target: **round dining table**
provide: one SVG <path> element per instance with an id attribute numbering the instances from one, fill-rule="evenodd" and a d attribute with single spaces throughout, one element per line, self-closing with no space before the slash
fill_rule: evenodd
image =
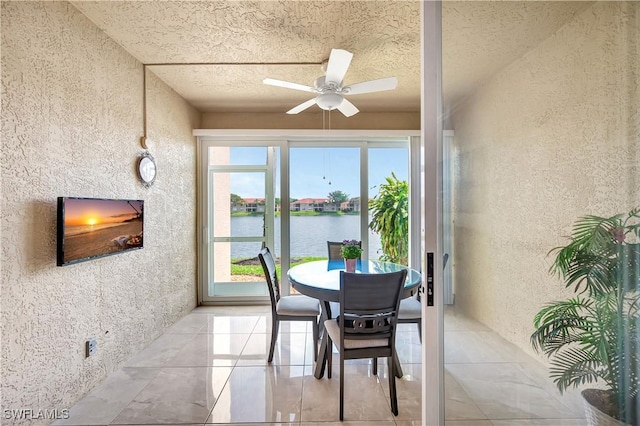
<path id="1" fill-rule="evenodd" d="M 319 260 L 300 264 L 291 268 L 288 273 L 289 280 L 293 288 L 299 293 L 320 300 L 322 309 L 321 318 L 321 327 L 323 328 L 324 321 L 332 317 L 330 302 L 339 302 L 340 294 L 340 271 L 345 271 L 344 260 Z M 408 270 L 402 298 L 410 297 L 417 292 L 422 281 L 421 272 L 400 264 L 371 260 L 365 261 L 357 260 L 355 273 L 379 274 Z M 328 342 L 327 333 L 323 333 L 314 375 L 318 379 L 323 376 L 326 362 L 325 352 Z M 396 367 L 396 376 L 401 377 L 403 372 L 398 361 Z"/>

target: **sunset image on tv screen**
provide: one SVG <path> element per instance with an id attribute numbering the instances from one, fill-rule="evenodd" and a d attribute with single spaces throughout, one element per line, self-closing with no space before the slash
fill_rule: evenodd
<path id="1" fill-rule="evenodd" d="M 94 257 L 130 249 L 141 248 L 143 244 L 143 202 L 136 200 L 119 200 L 79 199 L 67 198 L 64 205 L 64 264 L 79 259 Z"/>

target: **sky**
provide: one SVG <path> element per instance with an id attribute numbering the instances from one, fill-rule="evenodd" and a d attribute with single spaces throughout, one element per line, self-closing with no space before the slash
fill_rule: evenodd
<path id="1" fill-rule="evenodd" d="M 350 198 L 359 196 L 360 180 L 360 172 L 359 147 L 331 148 L 319 148 L 291 147 L 290 152 L 290 196 L 297 199 L 308 198 L 327 198 L 329 193 L 338 190 L 347 194 Z M 408 180 L 408 148 L 371 148 L 369 152 L 369 188 L 378 187 L 393 171 L 400 180 Z M 258 173 L 234 173 L 231 178 L 231 192 L 245 198 L 264 198 L 264 176 Z M 231 165 L 248 165 L 265 164 L 266 147 L 232 147 L 231 152 Z M 276 186 L 276 197 L 279 197 L 280 171 L 278 154 Z M 379 191 L 370 188 L 370 198 Z"/>
<path id="2" fill-rule="evenodd" d="M 135 200 L 128 201 L 124 200 L 91 199 L 85 198 L 66 198 L 64 206 L 65 224 L 70 225 L 93 225 L 97 224 L 118 222 L 136 217 L 136 210 L 141 213 L 143 201 Z"/>

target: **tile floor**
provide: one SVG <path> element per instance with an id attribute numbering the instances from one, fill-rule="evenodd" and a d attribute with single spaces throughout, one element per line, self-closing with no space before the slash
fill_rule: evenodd
<path id="1" fill-rule="evenodd" d="M 345 423 L 338 422 L 339 365 L 334 367 L 332 379 L 317 380 L 313 376 L 313 355 L 309 323 L 282 323 L 273 365 L 266 364 L 270 335 L 269 306 L 247 307 L 200 307 L 179 321 L 70 409 L 70 419 L 55 422 L 60 425 L 259 424 L 322 426 L 339 425 L 389 425 L 408 426 L 421 424 L 421 348 L 415 324 L 400 325 L 397 338 L 398 352 L 405 374 L 398 382 L 399 415 L 394 418 L 389 407 L 386 362 L 380 362 L 379 377 L 371 375 L 368 360 L 349 361 L 345 369 Z M 579 395 L 575 392 L 561 397 L 547 378 L 543 366 L 479 323 L 459 316 L 448 309 L 445 320 L 445 419 L 448 426 L 584 425 L 583 412 Z"/>

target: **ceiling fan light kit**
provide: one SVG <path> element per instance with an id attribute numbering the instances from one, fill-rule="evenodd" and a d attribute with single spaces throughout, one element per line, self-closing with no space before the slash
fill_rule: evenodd
<path id="1" fill-rule="evenodd" d="M 337 109 L 347 117 L 354 115 L 360 111 L 351 102 L 344 98 L 345 95 L 352 95 L 391 90 L 397 88 L 397 77 L 392 77 L 379 79 L 343 86 L 343 79 L 349 67 L 353 54 L 345 50 L 337 49 L 332 49 L 326 68 L 326 75 L 317 78 L 314 83 L 314 87 L 270 78 L 265 78 L 262 83 L 274 86 L 310 92 L 319 94 L 314 98 L 306 101 L 289 110 L 286 114 L 297 114 L 316 104 L 322 109 L 330 111 Z"/>
<path id="2" fill-rule="evenodd" d="M 336 93 L 328 92 L 330 93 L 324 93 L 319 95 L 315 98 L 315 102 L 321 109 L 326 110 L 334 110 L 340 107 L 344 99 L 342 96 Z"/>

